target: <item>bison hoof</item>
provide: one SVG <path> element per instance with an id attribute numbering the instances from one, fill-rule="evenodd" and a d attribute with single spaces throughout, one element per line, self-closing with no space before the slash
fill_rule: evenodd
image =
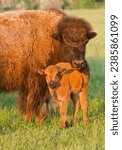
<path id="1" fill-rule="evenodd" d="M 40 124 L 44 123 L 43 122 L 43 119 L 37 119 L 37 123 Z"/>
<path id="2" fill-rule="evenodd" d="M 25 117 L 25 122 L 27 122 L 27 123 L 31 121 L 31 117 L 27 115 Z"/>

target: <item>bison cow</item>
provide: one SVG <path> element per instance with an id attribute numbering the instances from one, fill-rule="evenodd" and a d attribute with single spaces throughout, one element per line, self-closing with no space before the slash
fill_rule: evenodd
<path id="1" fill-rule="evenodd" d="M 18 11 L 0 14 L 0 92 L 6 92 L 19 91 L 18 105 L 20 114 L 25 114 L 25 121 L 29 121 L 34 114 L 38 116 L 37 118 L 38 122 L 42 122 L 42 107 L 43 101 L 47 87 L 45 77 L 40 77 L 40 76 L 37 70 L 41 67 L 42 69 L 46 68 L 50 63 L 52 65 L 63 61 L 67 62 L 71 62 L 73 67 L 79 67 L 85 58 L 85 53 L 86 45 L 88 41 L 96 36 L 96 32 L 93 32 L 91 25 L 83 19 L 69 16 L 64 13 L 57 10 L 51 9 L 39 11 Z"/>

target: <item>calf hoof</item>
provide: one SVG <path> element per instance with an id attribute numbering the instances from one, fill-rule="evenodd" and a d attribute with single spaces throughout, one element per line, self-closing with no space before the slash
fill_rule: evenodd
<path id="1" fill-rule="evenodd" d="M 82 121 L 84 122 L 83 123 L 86 125 L 88 124 L 88 120 L 86 119 Z"/>
<path id="2" fill-rule="evenodd" d="M 57 110 L 55 109 L 53 109 L 53 113 L 56 114 L 57 112 Z"/>
<path id="3" fill-rule="evenodd" d="M 53 109 L 53 113 L 55 114 L 59 113 L 59 109 L 55 108 L 57 109 Z"/>
<path id="4" fill-rule="evenodd" d="M 69 124 L 66 120 L 66 122 L 61 124 L 61 128 L 68 128 L 69 126 Z"/>
<path id="5" fill-rule="evenodd" d="M 71 121 L 71 126 L 75 126 L 74 125 L 76 122 L 75 118 L 74 120 L 73 118 Z"/>
<path id="6" fill-rule="evenodd" d="M 69 127 L 69 123 L 67 121 L 65 123 L 67 129 Z"/>

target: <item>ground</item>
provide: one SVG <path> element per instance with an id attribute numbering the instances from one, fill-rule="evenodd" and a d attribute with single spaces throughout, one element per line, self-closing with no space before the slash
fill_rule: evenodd
<path id="1" fill-rule="evenodd" d="M 87 46 L 87 59 L 89 63 L 91 72 L 89 92 L 88 95 L 88 114 L 89 122 L 87 126 L 82 123 L 82 111 L 79 109 L 77 117 L 77 121 L 75 125 L 66 129 L 60 129 L 60 118 L 59 114 L 54 114 L 45 119 L 43 125 L 38 125 L 34 118 L 30 124 L 25 123 L 23 119 L 18 114 L 16 103 L 17 93 L 6 94 L 4 93 L 0 94 L 0 150 L 52 150 L 50 149 L 57 150 L 104 150 L 105 148 L 104 142 L 105 130 L 105 123 L 104 90 L 104 85 L 105 87 L 104 80 L 105 82 L 104 73 L 104 43 L 104 9 L 93 9 L 95 10 L 89 9 L 91 10 L 67 10 L 66 12 L 69 14 L 85 18 L 93 25 L 94 30 L 98 33 L 97 37 L 89 42 Z M 72 120 L 71 119 L 72 109 L 72 104 L 70 102 L 68 110 L 68 121 Z"/>

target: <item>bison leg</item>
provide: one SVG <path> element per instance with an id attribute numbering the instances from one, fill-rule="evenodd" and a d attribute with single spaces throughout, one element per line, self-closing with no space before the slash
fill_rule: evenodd
<path id="1" fill-rule="evenodd" d="M 28 111 L 25 116 L 25 120 L 26 122 L 30 122 L 33 114 L 31 111 Z"/>
<path id="2" fill-rule="evenodd" d="M 27 101 L 26 110 L 25 121 L 27 122 L 31 121 L 31 120 L 33 113 L 33 105 L 34 97 L 33 92 L 29 92 L 28 96 L 27 97 Z"/>
<path id="3" fill-rule="evenodd" d="M 42 106 L 44 102 L 44 98 L 42 98 L 41 97 L 40 102 L 37 108 L 37 121 L 40 125 L 43 121 L 43 117 L 44 119 L 43 115 Z"/>
<path id="4" fill-rule="evenodd" d="M 86 83 L 84 83 L 84 87 L 83 88 L 81 93 L 80 91 L 80 102 L 83 113 L 83 123 L 86 124 L 87 124 L 87 96 L 88 88 L 88 84 Z"/>
<path id="5" fill-rule="evenodd" d="M 76 121 L 76 116 L 79 106 L 79 101 L 77 97 L 77 95 L 73 94 L 71 94 L 71 98 L 73 102 L 73 116 L 71 121 L 71 125 L 74 125 Z"/>
<path id="6" fill-rule="evenodd" d="M 21 116 L 26 113 L 27 97 L 27 93 L 25 92 L 20 92 L 19 95 L 18 99 L 18 103 L 19 115 Z"/>
<path id="7" fill-rule="evenodd" d="M 43 115 L 42 106 L 41 104 L 37 115 L 37 123 L 41 124 L 43 121 Z"/>

